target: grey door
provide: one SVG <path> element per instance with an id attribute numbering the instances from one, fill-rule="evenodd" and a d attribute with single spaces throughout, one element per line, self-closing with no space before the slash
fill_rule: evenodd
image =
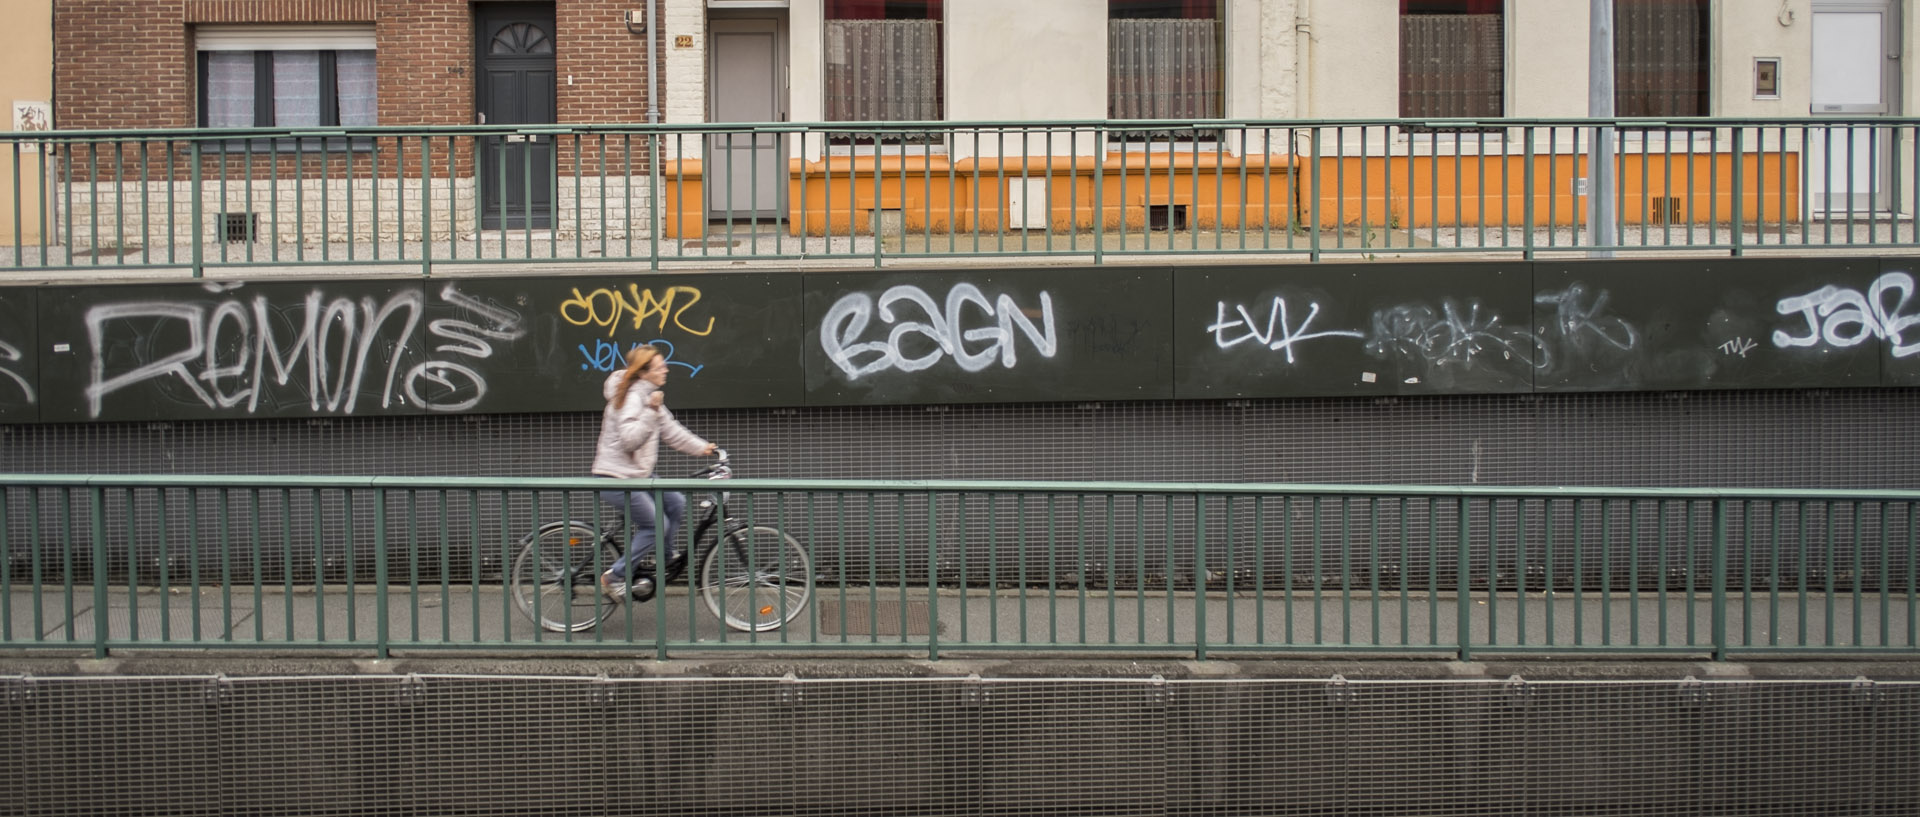
<path id="1" fill-rule="evenodd" d="M 551 124 L 557 120 L 554 7 L 550 4 L 486 3 L 476 4 L 476 104 L 480 122 L 487 124 Z M 476 155 L 483 229 L 549 228 L 552 224 L 554 153 L 551 135 L 513 134 L 481 138 Z"/>
<path id="2" fill-rule="evenodd" d="M 785 101 L 782 23 L 777 19 L 717 19 L 710 20 L 710 122 L 784 122 Z M 709 219 L 740 220 L 777 219 L 782 215 L 787 173 L 780 135 L 770 133 L 722 133 L 708 139 L 707 209 Z"/>
<path id="3" fill-rule="evenodd" d="M 1897 6 L 1890 0 L 1815 0 L 1812 18 L 1811 114 L 1842 117 L 1885 116 L 1898 114 L 1900 35 Z M 1857 126 L 1814 131 L 1809 141 L 1808 173 L 1812 210 L 1816 217 L 1827 218 L 1862 212 L 1887 212 L 1892 205 L 1890 197 L 1895 127 Z"/>

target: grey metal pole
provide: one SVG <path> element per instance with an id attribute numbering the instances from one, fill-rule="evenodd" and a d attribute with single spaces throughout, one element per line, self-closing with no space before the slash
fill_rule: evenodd
<path id="1" fill-rule="evenodd" d="M 1614 128 L 1596 125 L 1589 147 L 1588 198 L 1587 214 L 1590 244 L 1597 248 L 1607 248 L 1617 245 L 1615 207 L 1615 159 Z M 1589 89 L 1589 116 L 1598 119 L 1614 118 L 1614 81 L 1613 0 L 1590 0 Z M 1611 249 L 1594 249 L 1589 252 L 1590 257 L 1605 258 L 1615 255 Z"/>

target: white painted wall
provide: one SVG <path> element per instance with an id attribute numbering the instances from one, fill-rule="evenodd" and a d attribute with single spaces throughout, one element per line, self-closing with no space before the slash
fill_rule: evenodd
<path id="1" fill-rule="evenodd" d="M 1584 117 L 1588 115 L 1588 52 L 1590 0 L 1509 0 L 1505 9 L 1508 46 L 1506 116 L 1518 118 L 1551 118 Z"/>
<path id="2" fill-rule="evenodd" d="M 1790 20 L 1781 10 L 1781 3 L 1770 3 L 1758 8 L 1723 1 L 1715 8 L 1715 76 L 1711 111 L 1714 116 L 1741 117 L 1807 116 L 1810 104 L 1811 30 L 1811 10 L 1809 0 L 1787 0 L 1784 7 L 1793 14 Z M 1758 57 L 1781 58 L 1781 98 L 1777 100 L 1754 100 L 1754 60 Z"/>
<path id="3" fill-rule="evenodd" d="M 1305 89 L 1308 97 L 1299 108 L 1301 117 L 1317 119 L 1394 117 L 1398 115 L 1398 0 L 1311 0 L 1309 24 L 1311 30 L 1309 80 Z"/>

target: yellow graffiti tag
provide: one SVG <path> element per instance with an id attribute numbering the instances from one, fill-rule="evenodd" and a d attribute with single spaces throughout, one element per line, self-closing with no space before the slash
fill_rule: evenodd
<path id="1" fill-rule="evenodd" d="M 560 304 L 559 311 L 562 319 L 575 326 L 598 326 L 606 329 L 610 338 L 625 321 L 635 330 L 641 329 L 652 320 L 656 331 L 664 331 L 670 325 L 692 335 L 703 336 L 711 334 L 715 319 L 709 316 L 703 329 L 695 329 L 685 323 L 687 311 L 704 297 L 698 288 L 683 286 L 668 287 L 658 295 L 651 289 L 642 289 L 636 284 L 628 284 L 625 294 L 616 288 L 600 288 L 584 294 L 577 288 L 573 288 L 573 297 Z"/>

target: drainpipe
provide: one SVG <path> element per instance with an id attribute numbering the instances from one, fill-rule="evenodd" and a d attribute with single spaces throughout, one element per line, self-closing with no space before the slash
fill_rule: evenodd
<path id="1" fill-rule="evenodd" d="M 651 263 L 653 269 L 658 270 L 660 258 L 659 245 L 663 223 L 660 198 L 664 189 L 664 178 L 661 166 L 660 133 L 654 132 L 649 137 L 649 236 Z M 660 0 L 647 0 L 647 17 L 648 93 L 647 124 L 658 124 L 660 117 L 658 94 L 661 84 L 659 76 L 662 68 L 658 57 L 657 44 L 659 33 L 657 10 Z"/>

